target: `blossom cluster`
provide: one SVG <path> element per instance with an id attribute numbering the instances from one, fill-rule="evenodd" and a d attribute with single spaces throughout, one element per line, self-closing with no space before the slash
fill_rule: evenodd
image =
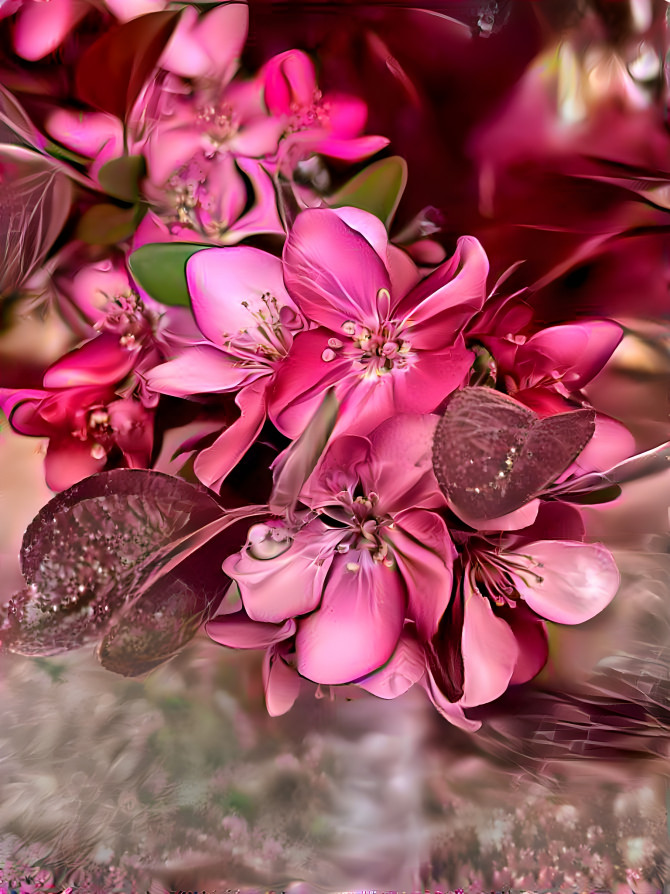
<path id="1" fill-rule="evenodd" d="M 469 712 L 540 673 L 548 656 L 547 623 L 582 624 L 605 609 L 618 592 L 619 572 L 608 548 L 587 538 L 582 504 L 616 499 L 627 479 L 665 467 L 667 446 L 632 459 L 638 446 L 626 427 L 590 403 L 587 390 L 620 345 L 625 329 L 602 304 L 546 309 L 560 276 L 628 228 L 654 225 L 627 195 L 598 235 L 584 234 L 573 253 L 539 277 L 530 245 L 520 240 L 512 257 L 506 235 L 523 227 L 506 218 L 510 170 L 529 153 L 522 134 L 499 153 L 490 147 L 516 123 L 527 94 L 540 91 L 533 68 L 502 118 L 482 121 L 471 142 L 480 180 L 480 210 L 497 224 L 452 233 L 430 208 L 417 209 L 400 228 L 395 215 L 414 172 L 387 136 L 367 133 L 368 104 L 355 90 L 321 87 L 317 59 L 301 48 L 248 54 L 249 7 L 240 1 L 199 7 L 165 0 L 16 1 L 1 8 L 7 86 L 0 91 L 0 182 L 6 213 L 2 295 L 45 304 L 67 325 L 69 346 L 30 378 L 10 371 L 1 385 L 2 408 L 15 432 L 48 440 L 43 472 L 56 497 L 27 532 L 22 559 L 27 588 L 8 602 L 0 636 L 9 650 L 44 655 L 98 640 L 102 663 L 123 673 L 143 672 L 173 654 L 203 621 L 211 638 L 229 648 L 265 650 L 264 687 L 270 715 L 287 712 L 305 680 L 324 688 L 352 685 L 384 699 L 396 698 L 417 683 L 444 717 L 467 730 L 478 728 Z M 545 153 L 573 158 L 566 136 L 545 133 Z M 57 537 L 67 523 L 72 555 L 85 547 L 76 561 Z M 26 82 L 15 76 L 21 60 L 34 66 Z M 588 174 L 599 187 L 606 177 L 598 170 Z"/>

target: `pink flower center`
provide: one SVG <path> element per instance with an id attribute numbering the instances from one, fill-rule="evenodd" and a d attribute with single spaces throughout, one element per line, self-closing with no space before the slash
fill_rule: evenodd
<path id="1" fill-rule="evenodd" d="M 322 92 L 317 89 L 313 94 L 311 103 L 300 104 L 295 101 L 291 106 L 291 114 L 287 127 L 287 133 L 294 133 L 315 128 L 328 127 L 330 122 L 330 103 L 323 100 Z"/>
<path id="2" fill-rule="evenodd" d="M 153 331 L 155 322 L 151 313 L 147 310 L 138 294 L 130 289 L 113 296 L 106 295 L 107 301 L 106 314 L 105 318 L 97 323 L 95 328 L 119 334 L 121 344 L 129 350 L 137 349 L 142 338 Z"/>
<path id="3" fill-rule="evenodd" d="M 345 341 L 334 337 L 328 338 L 327 347 L 322 353 L 322 361 L 329 362 L 334 360 L 340 353 L 353 361 L 355 368 L 362 372 L 362 377 L 367 379 L 379 377 L 396 370 L 408 369 L 408 361 L 411 355 L 411 344 L 400 335 L 401 326 L 393 322 L 384 322 L 376 331 L 350 320 L 341 325 Z"/>
<path id="4" fill-rule="evenodd" d="M 217 105 L 209 104 L 202 107 L 198 110 L 197 121 L 199 129 L 203 132 L 203 143 L 202 147 L 206 158 L 212 158 L 224 149 L 227 142 L 238 132 L 240 125 L 240 117 L 230 104 L 222 100 Z"/>
<path id="5" fill-rule="evenodd" d="M 384 529 L 391 527 L 393 523 L 391 517 L 379 511 L 379 496 L 372 491 L 367 495 L 352 497 L 350 491 L 344 490 L 337 495 L 337 501 L 345 507 L 344 517 L 349 530 L 344 536 L 336 548 L 339 553 L 346 553 L 351 549 L 367 551 L 375 562 L 382 562 L 390 567 L 394 564 L 388 553 L 388 544 L 383 535 Z M 358 568 L 351 568 L 352 572 Z"/>

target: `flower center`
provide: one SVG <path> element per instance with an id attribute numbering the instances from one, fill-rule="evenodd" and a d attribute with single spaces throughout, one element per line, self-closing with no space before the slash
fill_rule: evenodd
<path id="1" fill-rule="evenodd" d="M 317 89 L 313 94 L 311 103 L 300 104 L 296 102 L 291 105 L 291 114 L 287 127 L 287 133 L 295 133 L 313 128 L 328 127 L 330 120 L 330 103 L 323 100 L 322 92 Z"/>
<path id="2" fill-rule="evenodd" d="M 470 580 L 472 587 L 487 596 L 498 606 L 508 605 L 513 608 L 520 597 L 516 582 L 520 579 L 529 586 L 542 583 L 544 578 L 533 569 L 542 567 L 529 556 L 518 554 L 509 554 L 493 549 L 490 544 L 470 546 L 466 550 L 469 556 Z"/>
<path id="3" fill-rule="evenodd" d="M 129 350 L 139 347 L 138 342 L 147 334 L 152 331 L 154 322 L 138 294 L 130 288 L 114 296 L 104 295 L 107 299 L 106 315 L 104 319 L 96 324 L 95 328 L 118 334 L 121 345 Z"/>
<path id="4" fill-rule="evenodd" d="M 349 532 L 345 535 L 336 548 L 338 552 L 345 553 L 352 549 L 368 551 L 375 562 L 382 562 L 391 568 L 393 563 L 392 559 L 388 554 L 388 544 L 382 535 L 384 530 L 393 524 L 390 516 L 379 512 L 379 496 L 374 492 L 364 495 L 353 497 L 347 489 L 337 495 L 337 501 L 345 507 Z"/>
<path id="5" fill-rule="evenodd" d="M 230 104 L 221 100 L 218 104 L 207 104 L 198 110 L 197 119 L 198 125 L 203 134 L 203 151 L 206 158 L 212 158 L 224 148 L 229 139 L 238 132 L 240 124 L 239 116 Z"/>
<path id="6" fill-rule="evenodd" d="M 346 341 L 333 337 L 328 339 L 327 346 L 321 354 L 323 362 L 330 362 L 338 357 L 340 352 L 353 360 L 354 365 L 362 374 L 363 378 L 376 378 L 396 370 L 406 369 L 411 351 L 411 344 L 400 336 L 400 327 L 392 322 L 384 322 L 376 331 L 350 320 L 341 325 Z"/>
<path id="7" fill-rule="evenodd" d="M 299 324 L 298 317 L 291 308 L 280 304 L 273 294 L 268 291 L 262 294 L 254 309 L 249 301 L 241 301 L 242 305 L 248 312 L 252 320 L 251 326 L 241 328 L 235 336 L 226 332 L 222 333 L 223 344 L 226 349 L 243 359 L 257 360 L 258 354 L 271 361 L 283 360 L 288 354 L 292 343 L 291 329 L 298 328 Z"/>

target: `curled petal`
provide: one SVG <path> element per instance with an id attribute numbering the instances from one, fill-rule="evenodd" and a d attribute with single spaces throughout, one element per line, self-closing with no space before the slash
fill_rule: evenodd
<path id="1" fill-rule="evenodd" d="M 117 335 L 110 333 L 103 333 L 66 355 L 51 366 L 44 375 L 44 385 L 48 388 L 68 388 L 77 386 L 113 384 L 122 381 L 134 367 L 138 358 L 137 353 L 122 346 Z"/>
<path id="2" fill-rule="evenodd" d="M 194 463 L 194 470 L 200 481 L 215 490 L 220 489 L 224 479 L 244 455 L 262 429 L 266 416 L 266 379 L 260 379 L 240 391 L 234 401 L 240 409 L 240 417 L 227 428 L 212 445 L 199 453 Z"/>
<path id="3" fill-rule="evenodd" d="M 417 509 L 410 509 L 396 516 L 393 530 L 389 537 L 395 558 L 406 585 L 408 596 L 408 616 L 415 621 L 419 634 L 429 641 L 434 635 L 451 598 L 453 574 L 452 565 L 455 552 L 444 521 L 435 513 Z"/>
<path id="4" fill-rule="evenodd" d="M 223 565 L 223 571 L 237 582 L 245 609 L 249 617 L 256 621 L 276 623 L 311 612 L 319 605 L 325 578 L 330 567 L 334 547 L 341 536 L 341 532 L 329 530 L 318 519 L 289 541 L 284 552 L 269 559 L 255 558 L 248 549 L 226 559 Z"/>
<path id="5" fill-rule="evenodd" d="M 394 651 L 402 630 L 405 611 L 405 593 L 400 574 L 381 563 L 375 563 L 367 552 L 351 550 L 346 555 L 337 555 L 333 561 L 320 608 L 299 623 L 296 639 L 297 666 L 300 673 L 315 682 L 330 684 L 346 683 L 371 673 L 385 663 Z"/>
<path id="6" fill-rule="evenodd" d="M 262 649 L 273 645 L 291 637 L 295 633 L 296 627 L 295 621 L 290 619 L 281 624 L 262 623 L 251 620 L 243 610 L 234 613 L 218 616 L 208 622 L 205 626 L 206 632 L 213 640 L 227 647 L 241 649 Z"/>
<path id="7" fill-rule="evenodd" d="M 266 653 L 263 664 L 263 678 L 267 710 L 270 716 L 279 716 L 290 710 L 300 692 L 300 677 L 294 669 L 288 666 L 281 656 L 281 647 L 271 646 Z"/>
<path id="8" fill-rule="evenodd" d="M 455 335 L 475 313 L 481 309 L 486 297 L 486 282 L 489 268 L 488 259 L 481 244 L 473 236 L 459 238 L 455 254 L 407 294 L 398 307 L 396 312 L 412 323 L 412 343 L 425 350 L 434 350 L 453 343 Z"/>
<path id="9" fill-rule="evenodd" d="M 410 624 L 404 630 L 390 659 L 382 668 L 370 675 L 356 681 L 356 685 L 380 698 L 391 699 L 401 695 L 422 678 L 425 670 L 425 664 L 423 652 L 412 633 Z"/>
<path id="10" fill-rule="evenodd" d="M 517 555 L 529 569 L 529 573 L 521 572 L 515 576 L 515 585 L 529 607 L 548 620 L 565 624 L 579 624 L 592 618 L 601 611 L 612 601 L 619 587 L 620 576 L 611 553 L 602 545 L 547 540 L 529 544 L 522 553 L 508 555 Z"/>

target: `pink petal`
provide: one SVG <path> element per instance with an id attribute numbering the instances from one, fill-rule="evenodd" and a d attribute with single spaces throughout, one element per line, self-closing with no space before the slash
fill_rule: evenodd
<path id="1" fill-rule="evenodd" d="M 622 339 L 623 331 L 620 325 L 610 320 L 592 321 L 546 328 L 535 334 L 520 348 L 517 357 L 521 365 L 526 358 L 536 375 L 542 370 L 540 357 L 545 359 L 545 368 L 549 371 L 555 370 L 562 374 L 562 381 L 572 390 L 578 390 L 588 383 L 603 367 Z"/>
<path id="2" fill-rule="evenodd" d="M 146 409 L 139 401 L 132 398 L 126 398 L 111 402 L 107 408 L 116 443 L 123 453 L 129 468 L 146 468 L 150 465 L 150 461 L 153 444 L 153 414 Z"/>
<path id="3" fill-rule="evenodd" d="M 194 462 L 194 471 L 198 478 L 207 486 L 218 491 L 227 475 L 242 458 L 260 432 L 266 419 L 266 380 L 262 379 L 243 388 L 236 397 L 235 402 L 240 409 L 240 417 L 227 428 L 211 446 L 199 453 Z"/>
<path id="4" fill-rule="evenodd" d="M 70 149 L 87 157 L 96 158 L 106 146 L 109 150 L 109 154 L 113 157 L 121 154 L 123 143 L 122 126 L 119 120 L 108 114 L 95 112 L 72 112 L 65 109 L 59 109 L 49 116 L 46 123 L 46 128 L 50 135 Z"/>
<path id="5" fill-rule="evenodd" d="M 249 548 L 224 560 L 223 571 L 237 582 L 246 612 L 252 620 L 276 623 L 311 612 L 319 605 L 325 578 L 329 570 L 334 547 L 342 536 L 340 530 L 334 533 L 318 520 L 289 541 L 287 550 L 273 558 L 265 559 L 254 558 Z"/>
<path id="6" fill-rule="evenodd" d="M 462 637 L 462 650 L 464 665 L 464 692 L 460 704 L 464 707 L 485 704 L 499 697 L 507 689 L 518 659 L 517 641 L 508 624 L 494 614 L 489 600 L 471 586 L 466 577 L 464 617 Z"/>
<path id="7" fill-rule="evenodd" d="M 486 283 L 489 267 L 487 257 L 480 243 L 473 237 L 466 236 L 459 239 L 454 256 L 447 261 L 405 296 L 397 308 L 397 314 L 413 322 L 410 340 L 424 350 L 433 350 L 452 343 L 455 335 L 482 306 L 486 297 Z"/>
<path id="8" fill-rule="evenodd" d="M 36 0 L 25 0 L 19 13 L 14 34 L 14 46 L 17 54 L 30 61 L 34 61 L 42 58 L 57 48 L 77 21 L 85 14 L 88 8 L 86 4 L 75 0 L 51 0 L 47 3 Z"/>
<path id="9" fill-rule="evenodd" d="M 480 531 L 515 531 L 528 527 L 535 522 L 541 503 L 540 499 L 533 499 L 518 509 L 501 517 L 484 520 L 469 516 L 462 512 L 458 513 L 459 518 L 471 527 Z"/>
<path id="10" fill-rule="evenodd" d="M 296 639 L 297 666 L 300 673 L 315 682 L 330 684 L 346 683 L 368 674 L 380 667 L 389 659 L 396 646 L 403 627 L 405 604 L 405 594 L 400 575 L 381 563 L 375 563 L 368 553 L 350 550 L 346 555 L 337 555 L 333 561 L 320 608 L 299 623 Z"/>
<path id="11" fill-rule="evenodd" d="M 384 225 L 380 219 L 374 215 L 359 208 L 346 206 L 331 210 L 349 227 L 362 235 L 366 241 L 370 244 L 390 273 L 389 262 L 389 253 L 392 249 L 396 252 L 401 252 L 389 243 L 388 234 Z"/>
<path id="12" fill-rule="evenodd" d="M 384 511 L 392 513 L 400 511 L 406 507 L 438 508 L 446 506 L 446 499 L 440 490 L 434 474 L 432 460 L 432 442 L 439 417 L 432 415 L 404 414 L 398 413 L 376 427 L 369 437 L 373 450 L 370 487 L 379 493 Z"/>
<path id="13" fill-rule="evenodd" d="M 313 62 L 306 54 L 298 50 L 290 50 L 272 57 L 261 70 L 265 88 L 264 98 L 269 111 L 275 115 L 291 115 L 294 102 L 303 107 L 311 105 L 316 87 L 316 80 Z"/>
<path id="14" fill-rule="evenodd" d="M 327 126 L 335 137 L 347 139 L 353 138 L 364 129 L 367 118 L 367 107 L 365 102 L 358 97 L 345 95 L 327 94 L 324 99 L 328 109 Z"/>
<path id="15" fill-rule="evenodd" d="M 144 14 L 164 9 L 168 4 L 167 0 L 105 0 L 105 4 L 120 21 L 125 22 Z"/>
<path id="16" fill-rule="evenodd" d="M 404 693 L 423 676 L 425 669 L 425 662 L 422 650 L 419 646 L 414 636 L 409 633 L 407 626 L 401 635 L 394 652 L 389 661 L 381 668 L 370 675 L 356 681 L 356 685 L 378 697 L 388 699 L 396 698 Z"/>
<path id="17" fill-rule="evenodd" d="M 102 458 L 94 458 L 91 453 L 92 445 L 91 441 L 82 441 L 76 438 L 66 437 L 64 438 L 51 438 L 49 444 L 45 458 L 45 479 L 48 487 L 55 491 L 65 490 L 81 480 L 102 470 L 108 461 L 106 453 Z"/>
<path id="18" fill-rule="evenodd" d="M 150 388 L 160 393 L 181 397 L 186 397 L 196 394 L 225 392 L 238 389 L 248 382 L 257 379 L 269 370 L 245 368 L 238 359 L 211 345 L 186 346 L 176 358 L 153 368 L 144 376 Z"/>
<path id="19" fill-rule="evenodd" d="M 245 124 L 228 142 L 228 147 L 230 151 L 238 155 L 258 158 L 276 153 L 278 142 L 283 130 L 283 123 L 274 118 L 267 117 L 263 118 L 259 117 Z"/>
<path id="20" fill-rule="evenodd" d="M 296 629 L 295 621 L 289 619 L 282 624 L 262 623 L 250 620 L 242 610 L 234 613 L 218 616 L 211 620 L 205 625 L 205 629 L 210 638 L 223 645 L 231 648 L 246 649 L 259 649 L 268 647 L 287 639 L 293 635 Z"/>
<path id="21" fill-rule="evenodd" d="M 194 123 L 169 127 L 161 127 L 147 142 L 145 152 L 149 177 L 152 182 L 159 186 L 163 185 L 175 172 L 190 161 L 198 152 L 201 146 L 201 135 Z"/>
<path id="22" fill-rule="evenodd" d="M 61 358 L 48 369 L 44 376 L 44 385 L 48 388 L 68 388 L 73 386 L 99 384 L 103 385 L 121 382 L 134 367 L 138 359 L 138 354 L 122 346 L 117 335 L 110 333 L 103 333 Z"/>
<path id="23" fill-rule="evenodd" d="M 337 386 L 351 374 L 351 361 L 345 357 L 328 362 L 323 360 L 322 355 L 328 344 L 331 334 L 328 330 L 317 329 L 298 333 L 295 337 L 289 355 L 279 366 L 269 398 L 269 414 L 272 421 L 281 432 L 291 438 L 298 437 L 319 407 L 325 391 L 332 386 Z M 342 388 L 338 388 L 336 395 L 340 400 Z"/>
<path id="24" fill-rule="evenodd" d="M 346 490 L 352 497 L 359 481 L 364 479 L 366 468 L 370 458 L 370 444 L 367 439 L 359 436 L 343 435 L 332 440 L 311 477 L 302 491 L 302 496 L 310 507 L 328 506 L 336 502 L 335 495 Z"/>
<path id="25" fill-rule="evenodd" d="M 345 161 L 359 161 L 379 152 L 390 144 L 390 139 L 380 136 L 362 136 L 354 139 L 341 139 L 334 137 L 327 137 L 313 141 L 313 151 L 320 154 Z M 300 138 L 304 138 L 306 143 L 309 131 L 292 138 L 293 141 L 298 142 Z"/>
<path id="26" fill-rule="evenodd" d="M 504 616 L 510 627 L 517 641 L 518 649 L 518 658 L 510 681 L 512 685 L 522 684 L 534 678 L 542 669 L 546 663 L 548 655 L 548 640 L 545 624 L 522 604 L 520 603 L 504 612 Z"/>
<path id="27" fill-rule="evenodd" d="M 635 439 L 629 430 L 621 423 L 614 419 L 597 414 L 595 421 L 595 430 L 593 436 L 568 470 L 567 473 L 578 475 L 594 471 L 605 471 L 636 453 L 636 444 Z"/>
<path id="28" fill-rule="evenodd" d="M 430 672 L 427 669 L 425 676 L 419 681 L 429 696 L 431 701 L 440 714 L 447 720 L 454 725 L 470 732 L 476 732 L 481 726 L 481 721 L 477 721 L 471 720 L 465 716 L 463 709 L 460 704 L 456 704 L 449 702 L 436 684 Z"/>
<path id="29" fill-rule="evenodd" d="M 465 347 L 462 337 L 458 336 L 456 344 L 431 351 L 417 351 L 415 357 L 407 370 L 393 371 L 383 378 L 393 379 L 396 411 L 407 413 L 430 413 L 436 410 L 446 397 L 464 384 L 471 368 L 475 355 Z"/>
<path id="30" fill-rule="evenodd" d="M 521 557 L 530 572 L 515 574 L 515 584 L 520 594 L 531 609 L 541 616 L 557 623 L 576 624 L 589 620 L 604 609 L 613 599 L 618 589 L 620 580 L 619 573 L 611 553 L 602 544 L 588 544 L 548 540 L 533 543 L 524 548 L 523 553 L 509 553 Z"/>
<path id="31" fill-rule="evenodd" d="M 287 665 L 281 656 L 280 649 L 276 646 L 271 646 L 266 653 L 263 664 L 263 678 L 267 710 L 269 715 L 273 717 L 282 715 L 292 707 L 300 692 L 300 678 L 295 670 Z"/>
<path id="32" fill-rule="evenodd" d="M 232 340 L 243 330 L 249 329 L 249 335 L 261 343 L 263 337 L 257 328 L 260 321 L 252 316 L 260 312 L 269 313 L 262 297 L 268 293 L 275 298 L 279 305 L 295 310 L 295 306 L 284 286 L 281 260 L 266 252 L 247 246 L 236 246 L 224 248 L 214 248 L 197 252 L 188 260 L 186 268 L 187 280 L 195 317 L 202 332 L 213 344 L 224 345 L 227 333 Z"/>
<path id="33" fill-rule="evenodd" d="M 352 320 L 375 329 L 378 323 L 378 292 L 382 289 L 390 290 L 390 282 L 387 270 L 374 249 L 362 235 L 350 227 L 331 209 L 308 209 L 298 215 L 284 247 L 284 276 L 287 289 L 307 318 L 340 334 L 344 323 Z"/>
<path id="34" fill-rule="evenodd" d="M 452 565 L 456 554 L 444 522 L 437 514 L 419 509 L 409 509 L 394 517 L 394 529 L 387 535 L 392 547 L 393 555 L 406 586 L 408 597 L 407 616 L 415 621 L 418 633 L 426 640 L 432 639 L 451 598 L 453 574 Z"/>
<path id="35" fill-rule="evenodd" d="M 248 26 L 248 8 L 246 4 L 232 3 L 211 10 L 203 15 L 198 15 L 195 9 L 187 8 L 183 10 L 178 25 L 161 58 L 160 66 L 182 77 L 192 78 L 213 77 L 221 84 L 225 84 L 232 78 L 239 64 L 239 58 L 246 39 Z"/>

